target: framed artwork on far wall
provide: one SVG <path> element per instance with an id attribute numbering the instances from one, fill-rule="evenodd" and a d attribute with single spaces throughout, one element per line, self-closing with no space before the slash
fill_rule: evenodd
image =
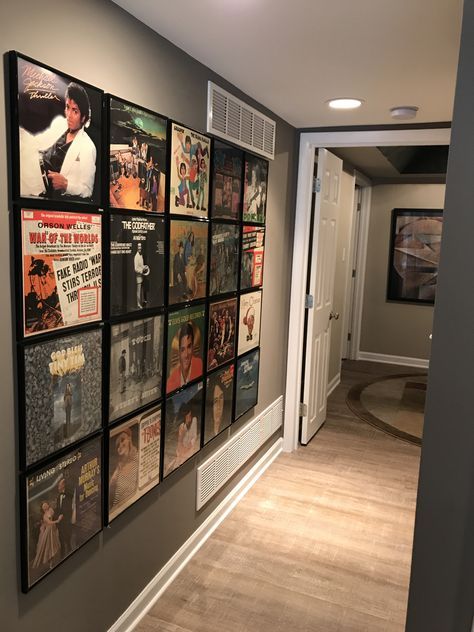
<path id="1" fill-rule="evenodd" d="M 257 404 L 258 400 L 259 367 L 260 355 L 260 350 L 256 349 L 238 359 L 236 371 L 235 408 L 234 420 L 236 420 Z"/>
<path id="2" fill-rule="evenodd" d="M 243 221 L 264 224 L 266 216 L 267 188 L 268 186 L 268 163 L 265 159 L 258 158 L 250 154 L 245 154 L 245 161 L 244 191 L 243 206 Z"/>
<path id="3" fill-rule="evenodd" d="M 13 195 L 16 200 L 25 198 L 41 200 L 41 206 L 70 203 L 81 203 L 97 207 L 101 204 L 102 110 L 102 91 L 79 80 L 13 51 L 10 55 L 11 66 L 13 106 L 12 111 L 13 156 Z"/>
<path id="4" fill-rule="evenodd" d="M 168 341 L 166 390 L 167 394 L 201 377 L 203 373 L 203 363 L 205 332 L 205 305 L 201 304 L 188 307 L 168 314 Z"/>
<path id="5" fill-rule="evenodd" d="M 160 213 L 164 213 L 167 181 L 167 119 L 158 114 L 112 96 L 108 96 L 110 129 L 109 134 L 109 203 L 111 207 Z"/>
<path id="6" fill-rule="evenodd" d="M 108 429 L 108 453 L 109 457 L 108 476 L 108 524 L 116 517 L 159 483 L 160 467 L 160 454 L 161 420 L 162 411 L 161 407 L 156 407 Z"/>
<path id="7" fill-rule="evenodd" d="M 237 297 L 225 300 L 209 303 L 209 310 L 208 343 L 207 356 L 207 369 L 211 370 L 233 359 L 235 354 L 236 313 L 237 311 Z"/>
<path id="8" fill-rule="evenodd" d="M 429 304 L 434 304 L 435 300 L 442 233 L 443 219 L 443 209 L 405 209 L 395 208 L 392 212 L 387 293 L 387 300 Z"/>
<path id="9" fill-rule="evenodd" d="M 41 579 L 89 540 L 102 529 L 102 437 L 98 436 L 87 441 L 38 469 L 31 471 L 22 477 L 21 493 L 22 497 L 21 508 L 22 523 L 19 530 L 22 535 L 22 591 L 26 592 Z"/>
<path id="10" fill-rule="evenodd" d="M 170 212 L 194 217 L 207 218 L 209 205 L 210 155 L 211 143 L 210 138 L 198 132 L 174 122 L 171 125 L 171 151 L 170 174 Z"/>
<path id="11" fill-rule="evenodd" d="M 172 305 L 206 297 L 207 277 L 208 235 L 209 222 L 172 219 L 170 225 L 169 282 L 169 304 Z"/>

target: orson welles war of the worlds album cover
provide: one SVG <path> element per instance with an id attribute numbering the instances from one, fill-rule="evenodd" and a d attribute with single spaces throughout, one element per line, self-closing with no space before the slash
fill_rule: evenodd
<path id="1" fill-rule="evenodd" d="M 129 313 L 147 308 L 155 308 L 163 305 L 164 301 L 164 219 L 157 217 L 146 217 L 134 215 L 112 214 L 110 218 L 110 262 L 112 283 L 110 285 L 110 308 L 112 316 Z"/>
<path id="2" fill-rule="evenodd" d="M 109 431 L 109 467 L 108 516 L 109 522 L 159 483 L 160 459 L 161 407 L 157 407 L 116 426 Z"/>
<path id="3" fill-rule="evenodd" d="M 111 330 L 110 381 L 109 422 L 117 419 L 161 397 L 163 350 L 163 331 L 164 315 L 158 315 L 153 317 L 112 325 Z"/>
<path id="4" fill-rule="evenodd" d="M 64 447 L 85 437 L 101 428 L 102 386 L 102 329 L 64 336 L 48 341 L 26 346 L 24 350 L 24 407 L 26 450 L 26 462 L 28 466 Z"/>
<path id="5" fill-rule="evenodd" d="M 171 147 L 170 180 L 170 212 L 199 217 L 208 217 L 210 159 L 210 138 L 173 122 L 172 126 Z"/>
<path id="6" fill-rule="evenodd" d="M 80 447 L 68 453 L 47 466 L 29 474 L 26 478 L 26 524 L 21 529 L 26 539 L 27 557 L 27 571 L 23 578 L 23 591 L 27 590 L 40 579 L 93 536 L 100 531 L 102 522 L 101 451 L 101 437 L 86 442 Z"/>
<path id="7" fill-rule="evenodd" d="M 47 200 L 67 200 L 86 203 L 98 204 L 100 195 L 99 179 L 101 154 L 102 92 L 75 80 L 18 56 L 17 61 L 18 89 L 19 195 L 25 198 L 41 198 Z"/>
<path id="8" fill-rule="evenodd" d="M 23 328 L 25 337 L 43 332 L 76 325 L 101 319 L 102 253 L 101 234 L 101 215 L 71 213 L 60 211 L 23 210 L 21 213 L 23 280 L 24 323 Z"/>
<path id="9" fill-rule="evenodd" d="M 110 97 L 110 175 L 109 198 L 111 207 L 130 209 L 139 209 L 147 211 L 163 213 L 165 205 L 167 146 L 167 119 L 114 97 Z"/>

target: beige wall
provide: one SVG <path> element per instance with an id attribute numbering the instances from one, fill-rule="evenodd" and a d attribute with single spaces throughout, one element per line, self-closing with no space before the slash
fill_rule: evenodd
<path id="1" fill-rule="evenodd" d="M 392 208 L 443 208 L 444 203 L 445 185 L 405 185 L 379 185 L 373 187 L 369 229 L 363 310 L 361 332 L 360 351 L 414 358 L 429 359 L 430 353 L 429 335 L 432 331 L 433 307 L 429 305 L 387 302 L 386 298 L 391 220 Z"/>
<path id="2" fill-rule="evenodd" d="M 337 232 L 336 262 L 333 310 L 340 315 L 338 320 L 332 320 L 328 381 L 329 385 L 340 374 L 341 362 L 343 351 L 343 340 L 344 318 L 350 307 L 346 302 L 347 285 L 350 280 L 350 248 L 354 201 L 355 178 L 343 171 L 341 183 L 340 211 L 338 219 Z"/>

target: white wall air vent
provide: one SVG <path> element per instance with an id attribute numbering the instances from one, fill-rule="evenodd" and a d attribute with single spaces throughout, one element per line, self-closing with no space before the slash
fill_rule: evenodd
<path id="1" fill-rule="evenodd" d="M 280 397 L 256 418 L 247 423 L 240 431 L 233 436 L 204 462 L 197 468 L 197 485 L 196 506 L 197 510 L 201 509 L 230 478 L 283 424 L 283 397 Z"/>
<path id="2" fill-rule="evenodd" d="M 208 81 L 208 100 L 207 131 L 216 136 L 273 160 L 275 148 L 276 125 L 274 121 L 210 81 Z"/>

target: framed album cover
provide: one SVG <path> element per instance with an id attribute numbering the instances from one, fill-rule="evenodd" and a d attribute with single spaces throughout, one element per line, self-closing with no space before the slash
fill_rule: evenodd
<path id="1" fill-rule="evenodd" d="M 111 325 L 110 376 L 109 399 L 109 423 L 161 398 L 162 391 L 163 337 L 165 316 L 162 315 Z"/>
<path id="2" fill-rule="evenodd" d="M 187 307 L 178 311 L 170 312 L 168 318 L 168 340 L 166 392 L 169 393 L 202 376 L 205 333 L 205 306 L 201 305 Z"/>
<path id="3" fill-rule="evenodd" d="M 396 209 L 392 210 L 392 217 L 390 241 L 390 252 L 387 294 L 387 300 L 427 304 L 434 304 L 436 293 L 443 223 L 443 209 Z"/>
<path id="4" fill-rule="evenodd" d="M 164 302 L 165 243 L 165 225 L 162 217 L 110 213 L 110 271 L 111 275 L 110 292 L 110 316 L 115 316 L 163 306 Z"/>
<path id="5" fill-rule="evenodd" d="M 141 210 L 158 213 L 164 213 L 167 181 L 167 119 L 155 113 L 110 95 L 108 99 L 109 109 L 109 203 L 111 207 L 132 210 Z"/>
<path id="6" fill-rule="evenodd" d="M 209 223 L 203 222 L 171 219 L 170 224 L 169 284 L 169 305 L 195 300 L 206 296 L 207 267 L 208 233 Z"/>
<path id="7" fill-rule="evenodd" d="M 13 117 L 12 124 L 14 161 L 13 166 L 13 193 L 15 198 L 41 199 L 41 206 L 50 203 L 78 203 L 100 206 L 101 186 L 100 182 L 102 147 L 102 91 L 18 53 L 10 53 L 13 103 L 12 111 Z"/>
<path id="8" fill-rule="evenodd" d="M 42 467 L 22 477 L 22 523 L 20 529 L 22 536 L 22 590 L 26 592 L 102 529 L 102 491 L 101 480 L 102 458 L 102 441 L 99 435 Z"/>
<path id="9" fill-rule="evenodd" d="M 164 435 L 164 450 L 163 477 L 167 476 L 199 451 L 200 447 L 202 418 L 203 390 L 203 383 L 199 383 L 188 386 L 166 400 L 166 417 Z"/>
<path id="10" fill-rule="evenodd" d="M 262 286 L 263 282 L 264 246 L 265 232 L 265 228 L 256 226 L 243 225 L 242 238 L 242 255 L 241 266 L 240 289 L 243 290 Z"/>
<path id="11" fill-rule="evenodd" d="M 95 329 L 50 339 L 22 347 L 20 380 L 24 385 L 24 392 L 21 401 L 26 453 L 21 455 L 21 459 L 28 467 L 59 450 L 88 436 L 101 428 L 102 422 L 102 329 Z"/>
<path id="12" fill-rule="evenodd" d="M 213 179 L 211 205 L 212 219 L 222 218 L 236 220 L 240 218 L 242 190 L 243 151 L 225 144 L 219 141 L 215 141 L 213 148 Z"/>
<path id="13" fill-rule="evenodd" d="M 243 210 L 243 221 L 264 224 L 266 215 L 267 186 L 268 174 L 268 161 L 249 154 L 245 154 L 245 174 L 244 187 Z"/>
<path id="14" fill-rule="evenodd" d="M 209 292 L 210 296 L 213 296 L 237 290 L 237 285 L 239 254 L 239 227 L 231 224 L 213 222 L 211 225 L 211 242 L 210 265 Z"/>
<path id="15" fill-rule="evenodd" d="M 101 215 L 77 213 L 62 211 L 21 209 L 21 250 L 23 319 L 22 334 L 27 337 L 55 330 L 100 320 L 102 299 L 102 250 Z"/>
<path id="16" fill-rule="evenodd" d="M 262 293 L 261 290 L 240 295 L 239 325 L 238 336 L 238 354 L 239 356 L 260 345 L 260 332 L 261 310 Z"/>
<path id="17" fill-rule="evenodd" d="M 171 152 L 170 175 L 170 212 L 204 218 L 208 216 L 210 160 L 210 138 L 200 133 L 174 122 L 171 125 Z"/>
<path id="18" fill-rule="evenodd" d="M 159 484 L 160 461 L 161 421 L 162 410 L 160 406 L 147 411 L 109 429 L 108 434 L 108 523 L 152 489 Z"/>
<path id="19" fill-rule="evenodd" d="M 234 420 L 236 420 L 257 404 L 258 400 L 259 364 L 260 356 L 260 350 L 256 349 L 237 360 L 236 377 L 235 402 L 235 411 Z"/>
<path id="20" fill-rule="evenodd" d="M 231 424 L 232 418 L 233 397 L 234 387 L 234 364 L 217 370 L 207 377 L 205 408 L 204 444 L 206 444 Z"/>
<path id="21" fill-rule="evenodd" d="M 208 348 L 207 353 L 207 369 L 211 370 L 233 359 L 235 355 L 235 340 L 236 324 L 237 297 L 209 304 Z"/>

